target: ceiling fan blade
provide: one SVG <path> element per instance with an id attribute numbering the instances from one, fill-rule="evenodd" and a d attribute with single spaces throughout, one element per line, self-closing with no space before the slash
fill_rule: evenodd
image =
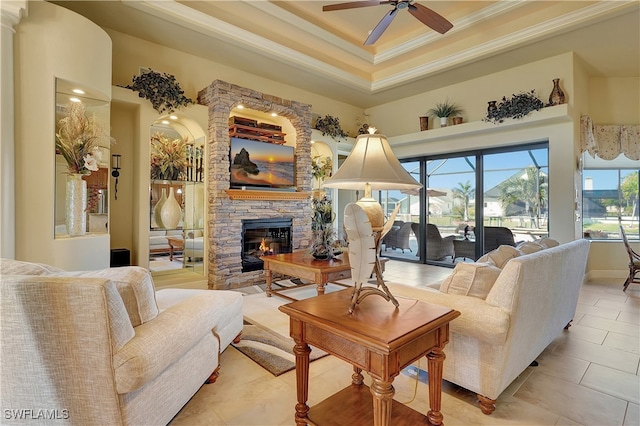
<path id="1" fill-rule="evenodd" d="M 424 24 L 441 34 L 445 33 L 453 27 L 453 24 L 439 14 L 424 6 L 416 3 L 417 4 L 409 4 L 409 12 Z"/>
<path id="2" fill-rule="evenodd" d="M 327 5 L 323 6 L 323 11 L 329 11 L 349 9 L 356 8 L 364 7 L 375 6 L 386 3 L 385 1 L 376 0 L 372 1 L 360 1 L 341 3 L 331 5 Z"/>
<path id="3" fill-rule="evenodd" d="M 366 40 L 365 39 L 364 45 L 371 45 L 375 43 L 387 28 L 390 24 L 396 15 L 399 9 L 395 8 L 384 16 L 380 22 L 377 25 L 371 32 Z"/>

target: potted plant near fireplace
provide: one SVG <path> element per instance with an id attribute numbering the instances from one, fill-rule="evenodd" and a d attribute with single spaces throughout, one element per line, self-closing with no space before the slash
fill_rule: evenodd
<path id="1" fill-rule="evenodd" d="M 330 259 L 334 257 L 334 236 L 333 221 L 335 216 L 332 210 L 332 202 L 325 196 L 319 199 L 313 199 L 312 204 L 312 228 L 313 236 L 310 251 L 313 256 L 318 259 Z"/>

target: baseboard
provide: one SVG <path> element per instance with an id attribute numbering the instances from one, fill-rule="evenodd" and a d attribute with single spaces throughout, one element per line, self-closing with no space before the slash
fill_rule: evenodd
<path id="1" fill-rule="evenodd" d="M 618 279 L 625 280 L 628 276 L 628 271 L 624 270 L 591 270 L 586 273 L 585 278 L 586 281 L 590 280 L 601 279 Z"/>

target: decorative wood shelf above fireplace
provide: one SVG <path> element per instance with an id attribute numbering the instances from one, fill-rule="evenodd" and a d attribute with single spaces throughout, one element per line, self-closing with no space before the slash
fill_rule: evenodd
<path id="1" fill-rule="evenodd" d="M 229 189 L 224 191 L 229 195 L 231 200 L 273 200 L 277 201 L 284 200 L 300 200 L 312 197 L 310 191 L 270 191 Z"/>

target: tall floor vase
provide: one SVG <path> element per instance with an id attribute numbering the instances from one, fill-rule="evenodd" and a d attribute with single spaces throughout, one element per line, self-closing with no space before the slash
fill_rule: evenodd
<path id="1" fill-rule="evenodd" d="M 162 207 L 166 201 L 167 197 L 166 188 L 162 188 L 161 192 L 161 196 L 155 205 L 153 209 L 153 216 L 155 223 L 156 227 L 161 228 L 165 228 L 165 227 L 162 221 L 161 215 L 161 211 Z"/>
<path id="2" fill-rule="evenodd" d="M 82 179 L 83 174 L 67 174 L 66 189 L 66 221 L 67 233 L 72 237 L 86 235 L 86 226 L 87 187 L 86 181 Z"/>
<path id="3" fill-rule="evenodd" d="M 181 218 L 182 214 L 181 208 L 175 197 L 174 192 L 174 188 L 170 187 L 168 196 L 166 200 L 163 204 L 160 211 L 161 219 L 165 229 L 173 229 L 177 228 Z"/>

